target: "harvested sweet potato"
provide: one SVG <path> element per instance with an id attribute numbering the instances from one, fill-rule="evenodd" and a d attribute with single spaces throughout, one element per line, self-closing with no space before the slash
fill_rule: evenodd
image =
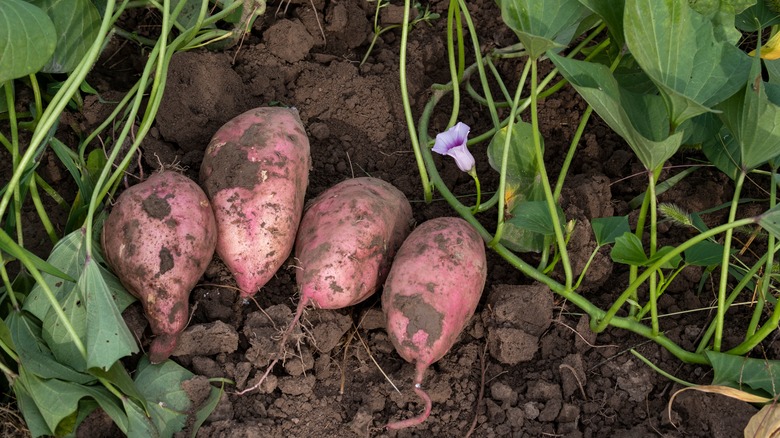
<path id="1" fill-rule="evenodd" d="M 301 222 L 295 246 L 295 255 L 299 265 L 295 275 L 300 292 L 300 300 L 295 315 L 281 338 L 280 344 L 283 349 L 289 336 L 298 323 L 306 307 L 311 304 L 319 308 L 330 309 L 344 308 L 361 302 L 374 293 L 382 284 L 388 273 L 394 254 L 408 234 L 413 220 L 411 206 L 403 193 L 392 185 L 380 179 L 369 177 L 362 177 L 343 181 L 324 191 L 308 205 Z M 263 376 L 253 387 L 241 392 L 246 392 L 258 387 L 279 359 L 275 359 Z"/>
<path id="2" fill-rule="evenodd" d="M 398 251 L 384 285 L 382 296 L 382 307 L 386 317 L 386 328 L 390 339 L 399 355 L 407 361 L 415 365 L 414 389 L 425 405 L 423 413 L 414 418 L 387 424 L 387 429 L 399 429 L 420 424 L 429 416 L 431 409 L 431 399 L 421 387 L 424 375 L 429 366 L 443 357 L 453 345 L 459 335 L 474 313 L 481 296 L 486 279 L 487 267 L 484 243 L 477 231 L 462 218 L 443 217 L 426 221 L 411 233 Z"/>
<path id="3" fill-rule="evenodd" d="M 203 274 L 214 254 L 217 238 L 216 222 L 208 199 L 202 189 L 193 181 L 177 172 L 166 170 L 152 175 L 146 180 L 125 190 L 118 198 L 104 225 L 101 238 L 106 261 L 130 293 L 141 301 L 155 338 L 151 342 L 149 356 L 151 362 L 158 363 L 168 358 L 175 348 L 179 335 L 186 326 L 189 317 L 188 308 L 189 294 Z"/>
<path id="4" fill-rule="evenodd" d="M 403 193 L 392 185 L 380 179 L 368 177 L 346 180 L 329 188 L 312 201 L 305 212 L 296 241 L 295 254 L 299 267 L 296 273 L 296 280 L 300 290 L 302 305 L 312 304 L 318 308 L 331 309 L 343 308 L 359 303 L 374 293 L 383 283 L 389 271 L 395 253 L 410 231 L 413 218 L 411 206 Z"/>
<path id="5" fill-rule="evenodd" d="M 200 180 L 213 205 L 218 229 L 217 253 L 232 273 L 244 297 L 251 297 L 272 278 L 291 253 L 302 213 L 311 163 L 309 142 L 295 108 L 262 107 L 250 110 L 230 120 L 216 132 L 207 148 L 201 165 Z"/>

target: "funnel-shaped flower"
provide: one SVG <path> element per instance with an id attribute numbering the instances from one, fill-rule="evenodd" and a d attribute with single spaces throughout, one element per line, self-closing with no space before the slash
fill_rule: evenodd
<path id="1" fill-rule="evenodd" d="M 438 134 L 436 137 L 435 143 L 432 150 L 440 154 L 450 156 L 454 158 L 460 170 L 464 172 L 472 172 L 475 165 L 475 160 L 467 147 L 467 137 L 471 127 L 459 121 L 458 123 L 446 131 Z"/>

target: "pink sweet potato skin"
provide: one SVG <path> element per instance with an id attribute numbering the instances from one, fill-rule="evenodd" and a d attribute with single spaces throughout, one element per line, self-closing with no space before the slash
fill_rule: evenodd
<path id="1" fill-rule="evenodd" d="M 335 309 L 347 307 L 363 301 L 375 292 L 384 282 L 396 251 L 409 233 L 413 219 L 411 206 L 403 193 L 392 185 L 380 179 L 369 177 L 362 177 L 343 181 L 324 191 L 308 205 L 301 223 L 295 246 L 295 255 L 299 264 L 296 276 L 302 299 L 320 308 Z"/>
<path id="2" fill-rule="evenodd" d="M 311 163 L 309 142 L 296 110 L 278 107 L 262 107 L 250 110 L 230 120 L 216 132 L 206 150 L 201 167 L 200 180 L 213 205 L 218 229 L 217 253 L 233 274 L 244 298 L 252 296 L 272 278 L 291 253 L 302 213 Z"/>
<path id="3" fill-rule="evenodd" d="M 426 221 L 415 229 L 404 242 L 397 254 L 385 283 L 382 298 L 382 307 L 386 317 L 388 334 L 398 354 L 407 361 L 416 365 L 420 381 L 425 368 L 442 358 L 452 346 L 475 311 L 484 287 L 487 270 L 485 250 L 483 241 L 475 229 L 463 219 L 445 217 Z"/>
<path id="4" fill-rule="evenodd" d="M 141 301 L 155 337 L 152 341 L 149 353 L 151 362 L 158 363 L 168 358 L 175 348 L 178 337 L 187 324 L 189 294 L 203 274 L 214 254 L 217 238 L 216 222 L 208 199 L 202 189 L 192 180 L 174 171 L 163 171 L 150 176 L 147 180 L 129 188 L 120 195 L 104 224 L 101 238 L 106 261 L 130 293 Z"/>

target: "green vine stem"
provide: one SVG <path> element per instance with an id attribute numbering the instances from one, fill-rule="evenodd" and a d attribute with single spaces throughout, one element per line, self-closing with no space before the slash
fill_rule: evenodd
<path id="1" fill-rule="evenodd" d="M 635 294 L 639 286 L 647 280 L 651 274 L 658 271 L 662 266 L 694 245 L 709 238 L 739 227 L 751 225 L 757 223 L 760 217 L 752 217 L 733 221 L 708 230 L 699 234 L 684 242 L 665 254 L 649 267 L 632 282 L 616 300 L 604 316 L 600 321 L 592 320 L 592 328 L 596 333 L 601 332 L 609 325 L 619 310 L 626 302 L 631 297 Z"/>
<path id="2" fill-rule="evenodd" d="M 548 178 L 544 161 L 544 154 L 541 145 L 538 117 L 537 76 L 537 59 L 531 59 L 531 120 L 533 136 L 533 140 L 538 169 L 540 173 L 541 181 L 553 226 L 558 252 L 565 275 L 566 288 L 571 290 L 573 282 L 573 275 L 560 220 L 557 209 L 557 202 L 553 195 Z"/>
<path id="3" fill-rule="evenodd" d="M 459 7 L 457 0 L 450 0 L 448 10 L 447 31 L 448 62 L 450 71 L 452 88 L 453 101 L 452 110 L 447 128 L 456 125 L 460 106 L 460 91 L 459 84 L 462 72 L 459 58 L 456 62 L 455 42 L 453 39 L 453 30 L 456 14 L 457 16 L 457 29 L 458 55 L 462 54 L 464 50 L 462 35 L 462 30 Z"/>
<path id="4" fill-rule="evenodd" d="M 488 103 L 488 107 L 494 127 L 500 126 L 500 120 L 496 109 L 493 103 L 493 99 L 487 79 L 482 58 L 481 50 L 475 28 L 467 6 L 464 0 L 458 0 L 465 19 L 473 47 L 474 55 L 477 59 L 476 63 L 485 97 Z"/>
<path id="5" fill-rule="evenodd" d="M 746 333 L 746 340 L 750 339 L 755 333 L 762 315 L 766 298 L 769 294 L 769 288 L 773 272 L 774 256 L 776 250 L 776 240 L 774 234 L 769 233 L 767 240 L 767 259 L 764 265 L 764 270 L 763 274 L 759 279 L 757 290 L 758 294 L 757 302 Z M 777 184 L 775 184 L 777 173 L 777 169 L 773 167 L 770 179 L 770 188 L 769 209 L 776 207 Z"/>
<path id="6" fill-rule="evenodd" d="M 526 63 L 518 83 L 511 111 L 507 120 L 511 123 L 505 128 L 506 132 L 502 153 L 502 157 L 499 182 L 499 186 L 496 193 L 498 204 L 498 213 L 496 231 L 492 239 L 488 242 L 488 246 L 492 248 L 499 243 L 502 237 L 505 223 L 506 181 L 509 153 L 511 142 L 511 138 L 513 130 L 512 127 L 517 117 L 520 98 L 528 74 L 531 67 L 531 63 Z"/>
<path id="7" fill-rule="evenodd" d="M 721 274 L 718 292 L 718 301 L 715 324 L 715 333 L 713 343 L 713 350 L 720 351 L 721 347 L 726 306 L 726 291 L 728 284 L 728 277 L 729 261 L 731 256 L 730 252 L 733 229 L 728 229 L 724 237 L 722 261 L 721 262 Z M 735 221 L 740 193 L 747 173 L 743 171 L 738 174 L 735 186 L 733 198 L 728 217 L 728 222 Z"/>
<path id="8" fill-rule="evenodd" d="M 423 161 L 420 144 L 414 130 L 414 124 L 408 92 L 406 71 L 407 65 L 406 59 L 409 28 L 409 19 L 411 4 L 411 0 L 405 0 L 400 46 L 399 61 L 399 71 L 401 94 L 405 117 L 409 135 L 417 164 L 424 192 L 424 198 L 427 203 L 431 202 L 432 198 L 432 186 Z"/>
<path id="9" fill-rule="evenodd" d="M 736 284 L 726 300 L 726 307 L 730 307 L 736 299 L 758 273 L 768 257 L 768 254 L 764 254 L 751 268 L 744 273 L 742 279 Z M 710 346 L 710 342 L 715 332 L 715 319 L 712 319 L 700 340 L 696 352 L 700 353 L 711 347 Z"/>
<path id="10" fill-rule="evenodd" d="M 657 249 L 657 222 L 658 218 L 656 184 L 663 166 L 659 165 L 656 169 L 648 173 L 648 184 L 650 223 L 650 233 L 649 254 L 650 258 L 655 256 Z M 657 302 L 659 294 L 657 282 L 658 278 L 658 274 L 654 271 L 649 278 L 649 301 L 651 320 L 651 326 L 654 333 L 659 333 L 659 328 Z"/>

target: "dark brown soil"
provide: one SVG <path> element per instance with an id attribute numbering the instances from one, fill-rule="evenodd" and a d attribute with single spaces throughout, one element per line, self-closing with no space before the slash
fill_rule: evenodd
<path id="1" fill-rule="evenodd" d="M 239 396 L 234 392 L 254 385 L 275 355 L 279 331 L 289 322 L 297 302 L 292 259 L 251 301 L 241 302 L 231 275 L 216 257 L 191 297 L 192 319 L 173 358 L 199 376 L 227 378 L 236 381 L 197 435 L 201 437 L 463 437 L 474 423 L 475 437 L 737 437 L 757 408 L 722 397 L 687 391 L 675 400 L 670 421 L 666 408 L 671 396 L 679 387 L 650 369 L 628 351 L 635 349 L 666 371 L 693 382 L 706 383 L 712 378 L 709 368 L 683 364 L 659 346 L 624 331 L 611 329 L 596 336 L 589 331 L 587 317 L 544 287 L 533 283 L 493 253 L 489 253 L 487 284 L 478 311 L 450 352 L 427 372 L 424 385 L 434 402 L 430 418 L 419 427 L 395 432 L 383 431 L 384 424 L 416 415 L 422 408 L 411 387 L 415 368 L 396 355 L 384 329 L 378 295 L 353 308 L 336 311 L 308 310 L 287 355 L 258 390 Z M 294 1 L 276 17 L 274 3 L 240 47 L 227 52 L 192 51 L 174 56 L 157 124 L 143 147 L 143 162 L 147 172 L 162 163 L 177 163 L 196 181 L 204 151 L 215 131 L 227 120 L 251 108 L 276 103 L 297 107 L 311 143 L 312 166 L 307 200 L 346 178 L 368 175 L 393 183 L 412 201 L 416 222 L 455 214 L 443 200 L 425 204 L 402 108 L 398 72 L 399 31 L 383 33 L 364 66 L 358 65 L 370 42 L 374 2 L 346 1 Z M 620 138 L 595 117 L 589 123 L 569 175 L 562 202 L 568 218 L 578 220 L 569 246 L 576 274 L 581 270 L 594 247 L 589 218 L 630 213 L 627 202 L 645 188 L 641 166 Z M 419 115 L 434 82 L 448 82 L 445 42 L 445 18 L 413 28 L 409 40 L 408 85 L 415 114 Z M 585 105 L 568 87 L 541 103 L 540 121 L 551 177 L 556 176 Z M 727 180 L 703 170 L 662 196 L 693 212 L 722 203 L 730 196 Z M 581 290 L 598 305 L 607 306 L 626 283 L 627 273 L 613 265 L 605 249 L 595 257 Z M 484 46 L 499 46 L 514 42 L 492 0 L 468 2 Z M 706 307 L 713 297 L 696 293 L 700 272 L 687 270 L 662 300 L 663 311 Z M 682 346 L 695 345 L 706 311 L 689 316 L 663 318 L 663 331 Z M 445 182 L 457 193 L 473 193 L 473 182 L 448 159 L 436 159 Z M 490 125 L 487 110 L 472 103 L 461 111 L 461 120 L 478 132 Z M 104 75 L 108 66 L 100 65 L 92 81 L 104 95 L 118 95 L 124 81 Z M 474 151 L 485 191 L 496 190 L 495 175 L 479 147 Z M 89 98 L 83 126 L 98 123 L 106 113 L 106 107 Z M 91 436 L 115 434 L 114 428 L 97 429 L 106 422 L 93 417 Z M 203 400 L 207 384 L 189 386 L 193 400 Z M 441 112 L 432 119 L 432 129 L 442 129 L 450 113 Z M 504 75 L 519 74 L 516 63 L 498 64 Z M 126 314 L 129 321 L 142 321 L 136 304 Z M 446 16 L 446 1 L 434 1 L 430 7 Z M 135 323 L 147 349 L 150 332 Z M 484 214 L 487 227 L 496 219 Z"/>

